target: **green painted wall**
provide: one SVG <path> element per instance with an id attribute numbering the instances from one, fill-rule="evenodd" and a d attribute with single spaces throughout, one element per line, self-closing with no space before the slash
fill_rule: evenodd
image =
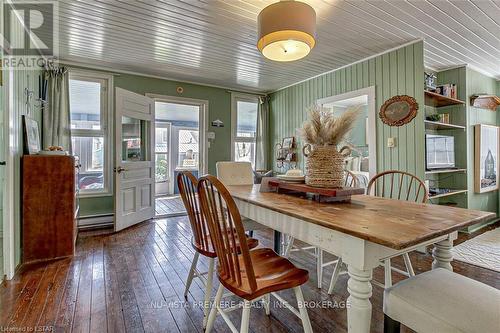
<path id="1" fill-rule="evenodd" d="M 37 121 L 41 130 L 41 112 L 39 108 L 35 107 L 36 102 L 32 101 L 29 115 L 24 89 L 27 88 L 36 92 L 38 91 L 38 81 L 41 71 L 21 70 L 13 70 L 13 79 L 10 83 L 13 88 L 12 93 L 9 97 L 12 102 L 12 110 L 14 131 L 12 133 L 14 143 L 12 149 L 14 153 L 14 195 L 15 247 L 15 266 L 21 262 L 21 187 L 21 157 L 23 153 L 23 142 L 22 115 L 25 115 Z"/>
<path id="2" fill-rule="evenodd" d="M 497 125 L 500 126 L 500 106 L 498 107 L 497 108 Z M 500 96 L 500 80 L 498 80 L 497 83 L 496 95 L 499 96 Z M 499 217 L 500 215 L 500 193 L 498 196 L 499 200 L 498 201 L 498 209 L 497 213 Z"/>
<path id="3" fill-rule="evenodd" d="M 4 182 L 5 174 L 5 167 L 0 167 L 0 281 L 2 281 L 4 274 L 3 242 L 3 198 L 5 190 Z M 5 108 L 3 95 L 4 91 L 3 87 L 0 87 L 0 161 L 5 161 L 5 149 L 4 134 L 6 130 L 6 127 L 4 123 Z M 4 71 L 0 71 L 0 81 L 4 82 L 3 81 L 3 75 Z M 2 59 L 2 55 L 0 51 L 0 60 Z M 1 9 L 0 11 L 0 15 L 2 15 Z"/>
<path id="4" fill-rule="evenodd" d="M 468 207 L 472 209 L 476 209 L 498 213 L 499 205 L 498 191 L 483 193 L 474 193 L 474 125 L 478 124 L 499 125 L 497 112 L 495 112 L 485 109 L 476 108 L 467 103 L 468 107 L 468 124 L 467 122 L 468 133 L 467 137 L 468 143 L 468 186 L 469 191 L 468 198 Z M 497 81 L 494 79 L 467 68 L 467 102 L 471 96 L 478 93 L 495 94 L 497 87 Z"/>
<path id="5" fill-rule="evenodd" d="M 368 153 L 368 146 L 366 143 L 366 122 L 368 115 L 368 106 L 363 106 L 360 111 L 360 114 L 355 123 L 354 127 L 348 135 L 346 140 L 359 149 L 360 151 Z M 337 117 L 348 109 L 345 107 L 333 107 L 329 109 L 331 109 L 334 116 Z"/>
<path id="6" fill-rule="evenodd" d="M 280 141 L 283 137 L 296 135 L 296 129 L 301 126 L 306 117 L 306 108 L 320 98 L 328 97 L 371 86 L 376 86 L 376 107 L 377 113 L 383 103 L 392 96 L 405 94 L 415 97 L 420 107 L 419 111 L 415 119 L 408 124 L 400 127 L 391 127 L 382 123 L 377 114 L 377 171 L 395 169 L 408 171 L 423 179 L 424 175 L 424 100 L 423 87 L 424 83 L 423 74 L 424 70 L 423 59 L 423 42 L 413 44 L 385 54 L 315 78 L 276 92 L 271 95 L 271 119 L 270 148 L 274 150 L 274 144 Z M 387 148 L 386 143 L 388 137 L 396 137 L 396 148 Z M 303 167 L 303 158 L 299 155 L 299 166 Z"/>
<path id="7" fill-rule="evenodd" d="M 208 169 L 209 173 L 215 174 L 215 165 L 217 161 L 221 161 L 230 160 L 231 156 L 230 146 L 231 134 L 230 130 L 231 122 L 231 94 L 225 89 L 152 78 L 137 75 L 122 74 L 114 76 L 114 87 L 118 87 L 141 94 L 150 93 L 189 98 L 200 99 L 209 101 L 209 112 L 208 116 L 209 124 L 209 131 L 213 131 L 216 135 L 216 140 L 211 140 L 211 145 L 208 151 Z M 107 214 L 113 213 L 113 208 L 114 200 L 112 196 L 107 197 L 83 198 L 80 201 L 80 216 L 85 216 Z M 218 128 L 212 127 L 210 124 L 214 119 L 221 119 L 224 123 L 226 127 Z M 178 94 L 176 90 L 178 86 L 182 86 L 184 90 L 182 94 Z"/>
<path id="8" fill-rule="evenodd" d="M 10 141 L 10 149 L 14 156 L 13 162 L 14 172 L 13 182 L 14 184 L 13 202 L 14 230 L 14 266 L 20 265 L 22 256 L 21 241 L 21 158 L 23 152 L 23 137 L 22 116 L 24 115 L 37 121 L 41 131 L 41 111 L 35 100 L 38 90 L 38 80 L 42 70 L 29 70 L 15 69 L 10 73 L 7 71 L 2 71 L 4 76 L 4 84 L 1 88 L 3 98 L 1 102 L 1 107 L 5 108 L 4 112 L 10 112 L 10 129 L 5 123 L 2 130 L 9 131 Z M 24 40 L 24 30 L 15 31 L 15 35 L 11 35 L 11 43 L 18 42 Z M 25 88 L 35 92 L 32 100 L 28 104 L 26 99 Z M 11 78 L 7 86 L 7 77 Z"/>

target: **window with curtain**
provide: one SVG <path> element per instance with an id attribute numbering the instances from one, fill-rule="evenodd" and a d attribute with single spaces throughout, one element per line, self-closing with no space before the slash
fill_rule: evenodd
<path id="1" fill-rule="evenodd" d="M 111 193 L 110 180 L 111 176 L 110 171 L 111 165 L 108 126 L 108 107 L 109 98 L 108 93 L 109 79 L 101 77 L 96 77 L 70 72 L 69 86 L 70 104 L 71 139 L 72 139 L 73 155 L 77 156 L 81 165 L 78 178 L 78 187 L 81 195 L 99 195 Z"/>
<path id="2" fill-rule="evenodd" d="M 235 161 L 246 161 L 252 163 L 252 167 L 255 167 L 256 147 L 257 118 L 258 108 L 258 98 L 253 96 L 233 94 L 232 119 L 232 159 Z"/>

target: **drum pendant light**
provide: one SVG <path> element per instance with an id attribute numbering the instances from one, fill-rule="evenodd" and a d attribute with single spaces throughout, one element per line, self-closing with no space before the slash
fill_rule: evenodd
<path id="1" fill-rule="evenodd" d="M 267 58 L 272 60 L 285 62 L 298 60 L 308 55 L 315 45 L 316 23 L 316 14 L 313 8 L 307 4 L 297 1 L 281 1 L 270 5 L 263 9 L 258 16 L 258 41 L 257 46 L 260 52 Z"/>

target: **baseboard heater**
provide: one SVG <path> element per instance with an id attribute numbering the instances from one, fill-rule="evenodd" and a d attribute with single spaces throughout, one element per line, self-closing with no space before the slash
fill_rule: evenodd
<path id="1" fill-rule="evenodd" d="M 114 225 L 114 214 L 103 214 L 99 215 L 95 215 L 82 217 L 78 218 L 78 229 L 81 230 L 95 229 L 113 227 Z"/>

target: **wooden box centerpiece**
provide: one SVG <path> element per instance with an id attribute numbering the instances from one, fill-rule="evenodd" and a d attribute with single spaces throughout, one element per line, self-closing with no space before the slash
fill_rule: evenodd
<path id="1" fill-rule="evenodd" d="M 301 194 L 320 202 L 351 202 L 351 195 L 359 195 L 366 193 L 364 188 L 351 187 L 329 188 L 314 187 L 306 184 L 296 183 L 278 180 L 270 180 L 268 183 L 269 188 L 274 190 L 278 193 L 297 194 Z"/>

